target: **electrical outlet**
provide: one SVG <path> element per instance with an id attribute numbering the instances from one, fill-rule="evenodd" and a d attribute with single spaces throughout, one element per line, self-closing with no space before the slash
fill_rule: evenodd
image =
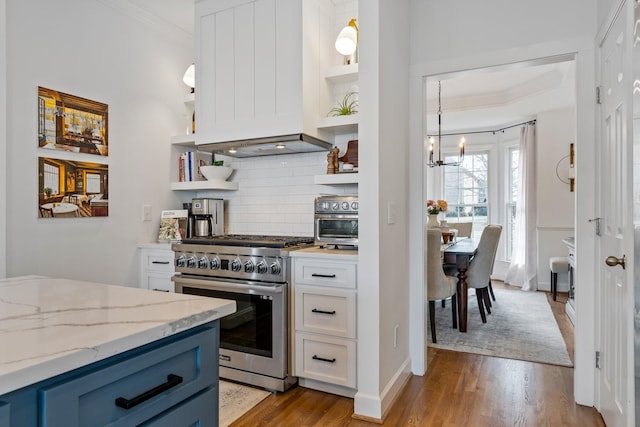
<path id="1" fill-rule="evenodd" d="M 143 205 L 143 221 L 151 221 L 152 219 L 152 206 L 150 205 Z"/>

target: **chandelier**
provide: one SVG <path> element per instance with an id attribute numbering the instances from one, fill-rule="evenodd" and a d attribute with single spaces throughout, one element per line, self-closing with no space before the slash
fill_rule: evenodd
<path id="1" fill-rule="evenodd" d="M 434 160 L 434 154 L 435 144 L 434 137 L 430 136 L 429 140 L 430 144 L 429 149 L 429 162 L 426 164 L 430 167 L 443 166 L 459 166 L 462 162 L 464 158 L 464 146 L 465 138 L 462 136 L 459 144 L 459 150 L 458 160 L 454 162 L 445 162 L 442 158 L 442 143 L 441 120 L 442 111 L 441 104 L 441 82 L 438 81 L 438 147 L 438 151 L 437 160 Z"/>

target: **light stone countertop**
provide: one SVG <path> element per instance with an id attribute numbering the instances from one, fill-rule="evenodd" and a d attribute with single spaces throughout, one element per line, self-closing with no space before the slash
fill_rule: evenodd
<path id="1" fill-rule="evenodd" d="M 167 293 L 127 287 L 64 279 L 56 279 L 37 276 L 26 276 L 0 280 L 0 395 L 118 354 L 223 317 L 236 311 L 235 301 L 181 294 Z"/>
<path id="2" fill-rule="evenodd" d="M 341 259 L 352 261 L 358 261 L 358 252 L 357 248 L 349 249 L 334 249 L 330 246 L 321 247 L 319 246 L 314 246 L 302 249 L 293 250 L 288 254 L 292 257 L 301 257 L 322 259 L 327 257 L 335 259 L 337 257 Z"/>

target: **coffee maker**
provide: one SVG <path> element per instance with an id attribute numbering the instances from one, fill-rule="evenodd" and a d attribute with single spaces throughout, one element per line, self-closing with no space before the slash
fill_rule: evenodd
<path id="1" fill-rule="evenodd" d="M 224 234 L 224 199 L 194 198 L 192 201 L 191 211 L 194 219 L 193 237 L 208 237 Z"/>

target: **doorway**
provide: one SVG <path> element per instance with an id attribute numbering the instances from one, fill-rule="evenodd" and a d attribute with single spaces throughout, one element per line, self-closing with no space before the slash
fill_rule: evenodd
<path id="1" fill-rule="evenodd" d="M 519 63 L 424 77 L 424 130 L 424 199 L 446 199 L 455 210 L 452 215 L 446 214 L 447 226 L 455 227 L 455 222 L 471 219 L 474 224 L 473 236 L 479 237 L 483 227 L 490 222 L 504 225 L 495 265 L 493 277 L 502 281 L 505 277 L 513 248 L 514 165 L 511 161 L 518 146 L 520 124 L 535 120 L 537 135 L 537 199 L 540 206 L 553 206 L 553 209 L 540 209 L 537 221 L 537 274 L 538 290 L 550 290 L 549 256 L 567 256 L 567 247 L 561 240 L 574 235 L 575 193 L 571 192 L 568 180 L 568 158 L 571 143 L 576 143 L 576 98 L 575 59 L 573 54 Z M 461 188 L 453 188 L 445 170 L 460 166 L 444 166 L 427 168 L 430 142 L 428 136 L 439 135 L 434 144 L 446 156 L 459 157 L 459 143 L 461 136 L 465 138 L 464 155 L 486 160 L 485 175 L 466 170 L 461 173 L 467 180 Z M 560 276 L 560 291 L 568 291 L 568 274 Z M 487 181 L 482 186 L 479 182 L 478 175 Z M 426 333 L 425 340 L 430 344 L 431 338 Z M 437 112 L 439 108 L 441 112 L 439 125 Z"/>

